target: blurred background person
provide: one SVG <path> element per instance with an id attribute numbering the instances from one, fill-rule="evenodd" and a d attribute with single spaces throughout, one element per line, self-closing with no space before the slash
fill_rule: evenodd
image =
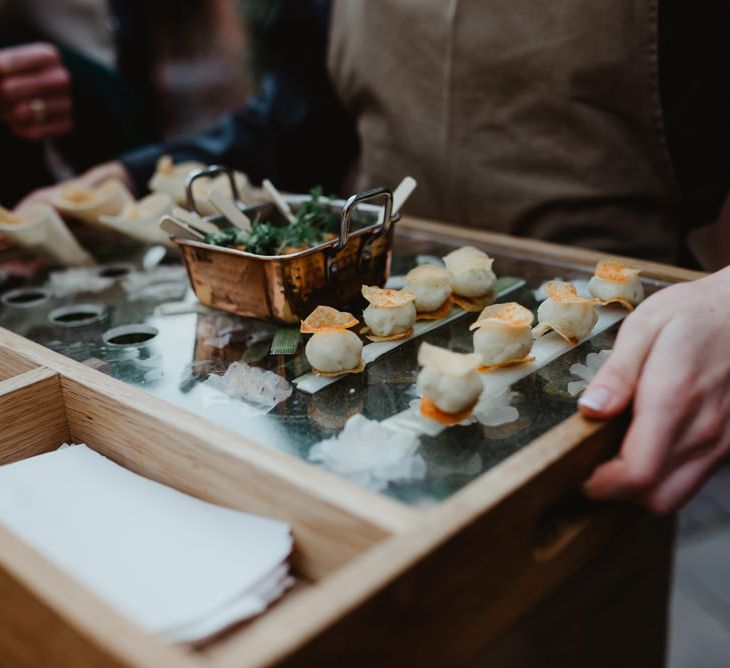
<path id="1" fill-rule="evenodd" d="M 291 192 L 305 192 L 320 184 L 328 192 L 343 193 L 348 189 L 347 178 L 357 161 L 360 149 L 355 118 L 342 104 L 327 70 L 327 62 L 331 9 L 330 0 L 239 0 L 238 6 L 245 29 L 248 58 L 247 69 L 253 78 L 255 91 L 242 106 L 226 116 L 221 123 L 200 134 L 190 134 L 124 154 L 115 166 L 118 174 L 132 180 L 139 195 L 143 194 L 160 155 L 169 154 L 177 161 L 192 160 L 229 165 L 247 173 L 252 182 L 260 183 L 263 178 L 270 178 L 280 187 Z"/>
<path id="2" fill-rule="evenodd" d="M 104 168 L 134 184 L 137 195 L 143 195 L 158 158 L 167 152 L 175 159 L 227 164 L 248 173 L 254 184 L 266 176 L 286 190 L 302 192 L 317 184 L 340 194 L 378 183 L 395 184 L 403 173 L 412 173 L 422 185 L 409 202 L 410 213 L 452 222 L 657 260 L 697 265 L 687 245 L 688 231 L 717 220 L 730 180 L 730 90 L 724 85 L 730 5 L 724 0 L 711 0 L 700 6 L 676 1 L 622 0 L 622 6 L 598 7 L 590 13 L 565 5 L 551 18 L 539 16 L 513 23 L 528 10 L 514 6 L 432 2 L 293 0 L 239 0 L 248 36 L 257 93 L 210 131 L 180 137 L 121 154 L 119 161 Z M 603 22 L 609 29 L 595 32 Z"/>
<path id="3" fill-rule="evenodd" d="M 0 201 L 10 206 L 31 189 L 66 179 L 135 146 L 209 126 L 230 109 L 243 103 L 248 88 L 242 65 L 243 40 L 232 0 L 200 0 L 144 2 L 133 0 L 0 0 L 0 150 L 12 166 L 0 186 Z"/>

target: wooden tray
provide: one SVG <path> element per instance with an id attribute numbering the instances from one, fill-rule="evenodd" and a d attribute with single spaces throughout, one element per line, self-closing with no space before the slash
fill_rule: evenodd
<path id="1" fill-rule="evenodd" d="M 282 519 L 292 524 L 295 538 L 294 569 L 300 583 L 268 612 L 196 649 L 172 646 L 141 631 L 10 533 L 0 528 L 0 664 L 13 666 L 98 665 L 129 666 L 448 666 L 466 664 L 610 544 L 616 544 L 631 525 L 647 521 L 638 510 L 617 505 L 589 504 L 575 492 L 593 467 L 615 449 L 626 426 L 624 417 L 603 425 L 574 415 L 437 506 L 419 511 L 362 489 L 296 459 L 264 447 L 9 332 L 0 329 L 0 465 L 51 450 L 64 442 L 83 442 L 131 470 L 214 503 Z M 400 223 L 402 234 L 446 236 L 531 257 L 562 258 L 586 267 L 595 264 L 599 254 L 407 219 Z M 650 263 L 636 262 L 651 277 L 678 281 L 695 278 L 697 274 Z"/>

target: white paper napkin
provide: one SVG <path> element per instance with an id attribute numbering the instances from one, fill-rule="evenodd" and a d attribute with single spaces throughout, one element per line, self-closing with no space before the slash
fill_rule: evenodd
<path id="1" fill-rule="evenodd" d="M 240 620 L 261 612 L 291 584 L 286 563 L 293 545 L 288 524 L 213 505 L 132 473 L 84 445 L 76 445 L 0 467 L 0 522 L 60 567 L 143 628 L 181 642 L 196 642 Z"/>

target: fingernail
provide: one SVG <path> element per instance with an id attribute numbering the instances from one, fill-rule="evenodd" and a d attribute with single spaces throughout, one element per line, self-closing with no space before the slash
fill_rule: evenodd
<path id="1" fill-rule="evenodd" d="M 609 405 L 611 398 L 611 393 L 607 388 L 598 386 L 600 387 L 590 388 L 581 396 L 577 403 L 582 407 L 583 407 L 593 411 L 600 412 L 606 409 Z"/>

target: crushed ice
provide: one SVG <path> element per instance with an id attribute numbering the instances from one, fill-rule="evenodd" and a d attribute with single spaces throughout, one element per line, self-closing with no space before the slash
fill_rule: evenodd
<path id="1" fill-rule="evenodd" d="M 510 404 L 517 394 L 508 387 L 502 390 L 496 395 L 488 396 L 487 392 L 483 392 L 478 403 L 473 412 L 473 418 L 480 423 L 489 427 L 496 427 L 516 421 L 520 415 L 518 409 Z"/>
<path id="2" fill-rule="evenodd" d="M 230 344 L 244 343 L 248 349 L 258 343 L 271 340 L 276 332 L 276 327 L 260 321 L 253 326 L 249 321 L 243 320 L 239 317 L 221 313 L 210 313 L 204 318 L 199 319 L 197 329 L 197 340 L 199 346 L 209 346 L 216 349 L 224 349 Z"/>
<path id="3" fill-rule="evenodd" d="M 122 286 L 126 293 L 129 301 L 152 300 L 174 300 L 182 298 L 188 290 L 188 282 L 186 270 L 181 266 L 161 266 L 149 271 L 136 271 L 129 274 L 122 280 Z"/>
<path id="4" fill-rule="evenodd" d="M 567 386 L 567 391 L 572 397 L 576 397 L 586 389 L 601 367 L 608 359 L 612 351 L 611 348 L 594 353 L 588 353 L 585 364 L 580 363 L 576 363 L 570 366 L 569 370 L 572 375 L 577 376 L 580 380 L 570 381 Z"/>
<path id="5" fill-rule="evenodd" d="M 113 285 L 116 280 L 113 278 L 101 276 L 93 269 L 85 268 L 73 268 L 62 271 L 50 273 L 48 284 L 54 296 L 59 298 L 71 296 L 81 293 L 96 293 L 104 291 Z"/>
<path id="6" fill-rule="evenodd" d="M 356 483 L 374 491 L 382 491 L 392 482 L 418 480 L 424 479 L 426 472 L 426 466 L 422 457 L 416 452 L 421 444 L 417 435 L 393 430 L 376 421 L 367 419 L 361 413 L 351 417 L 340 434 L 332 438 L 321 441 L 313 446 L 309 454 L 309 459 L 329 470 L 344 476 Z"/>
<path id="7" fill-rule="evenodd" d="M 202 385 L 220 392 L 231 398 L 243 400 L 269 410 L 289 397 L 293 390 L 291 384 L 284 378 L 275 373 L 240 362 L 233 362 L 223 375 L 211 374 Z"/>

